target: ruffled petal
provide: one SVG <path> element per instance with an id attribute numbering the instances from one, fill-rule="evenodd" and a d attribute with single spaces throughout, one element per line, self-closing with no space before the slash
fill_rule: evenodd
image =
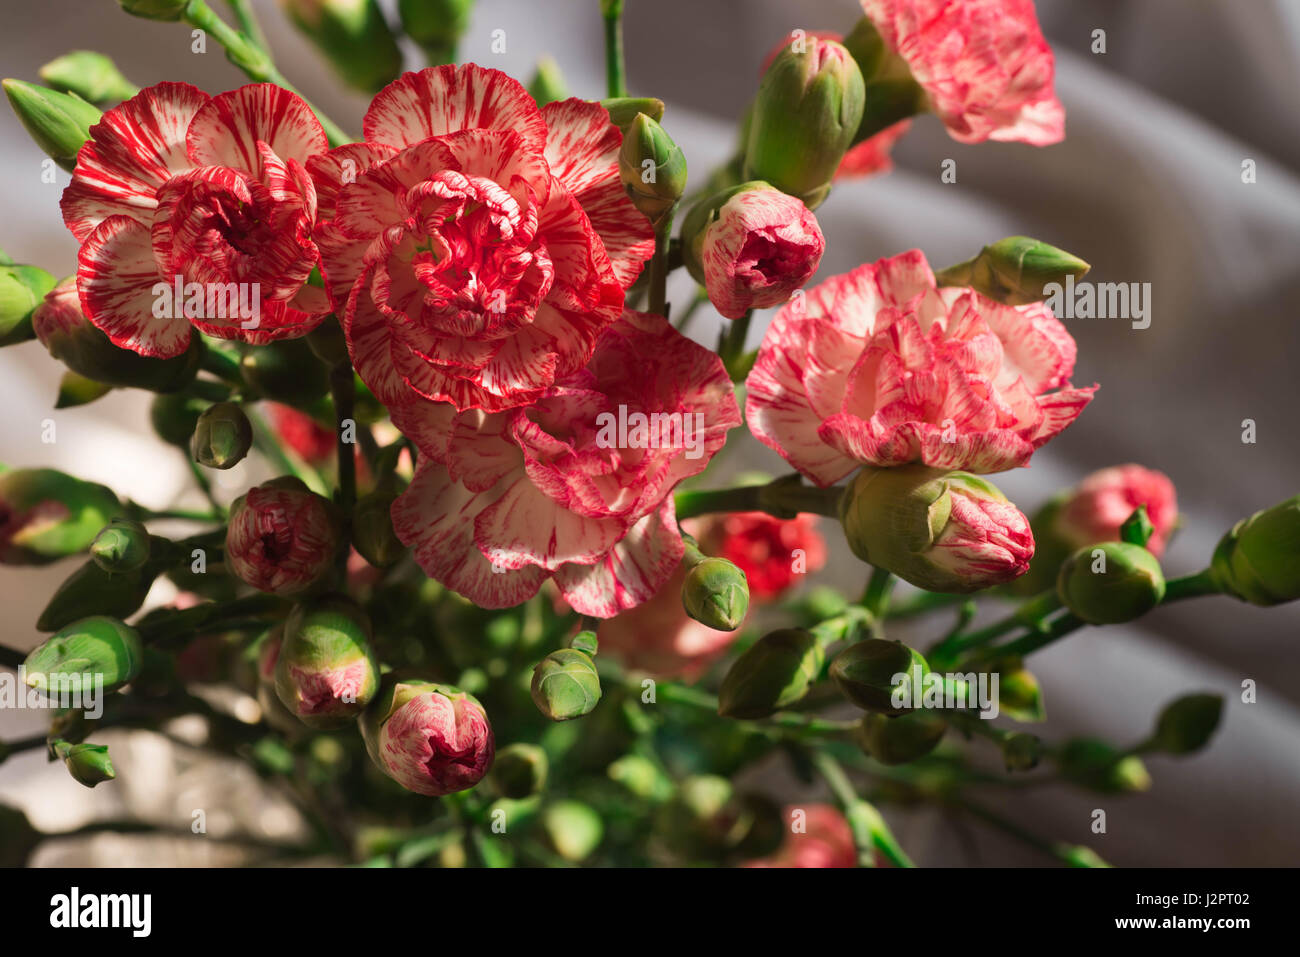
<path id="1" fill-rule="evenodd" d="M 186 136 L 188 154 L 195 165 L 226 166 L 253 173 L 259 169 L 260 162 L 257 144 L 262 141 L 282 160 L 295 160 L 305 166 L 313 157 L 326 153 L 329 145 L 319 120 L 301 97 L 275 84 L 261 83 L 246 85 L 213 97 L 195 115 Z"/>

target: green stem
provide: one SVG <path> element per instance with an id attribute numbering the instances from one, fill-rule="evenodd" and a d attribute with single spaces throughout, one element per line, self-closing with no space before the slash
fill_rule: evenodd
<path id="1" fill-rule="evenodd" d="M 1088 623 L 1072 614 L 1067 613 L 1054 620 L 1045 630 L 1028 634 L 1002 645 L 986 648 L 979 657 L 985 658 L 1017 656 L 1022 657 L 1041 649 L 1087 624 Z"/>
<path id="2" fill-rule="evenodd" d="M 654 254 L 650 266 L 648 312 L 657 315 L 666 315 L 667 252 L 669 243 L 673 216 L 670 209 L 662 217 L 655 229 L 656 244 Z"/>
<path id="3" fill-rule="evenodd" d="M 923 592 L 891 603 L 887 616 L 891 620 L 920 616 L 929 612 L 967 601 L 970 596 L 944 593 Z"/>
<path id="4" fill-rule="evenodd" d="M 601 0 L 601 8 L 604 25 L 606 60 L 606 84 L 608 97 L 627 97 L 625 74 L 625 63 L 622 22 L 623 0 Z"/>
<path id="5" fill-rule="evenodd" d="M 234 599 L 224 602 L 212 602 L 181 610 L 175 610 L 173 614 L 155 617 L 136 626 L 144 644 L 165 642 L 172 639 L 192 636 L 201 630 L 207 631 L 218 630 L 223 622 L 234 621 L 245 623 L 248 618 L 271 617 L 281 612 L 286 606 L 285 600 L 270 594 L 258 594 Z"/>
<path id="6" fill-rule="evenodd" d="M 282 473 L 294 476 L 304 482 L 310 490 L 318 494 L 327 495 L 328 491 L 318 472 L 296 457 L 290 455 L 276 438 L 263 417 L 254 408 L 244 408 L 254 430 L 254 447 L 277 469 Z"/>
<path id="7" fill-rule="evenodd" d="M 961 652 L 984 645 L 996 638 L 1020 627 L 1028 627 L 1037 631 L 1042 629 L 1045 618 L 1062 606 L 1055 590 L 1046 591 L 1022 604 L 1011 614 L 981 629 L 947 638 L 931 649 L 928 656 L 941 661 L 953 659 Z"/>
<path id="8" fill-rule="evenodd" d="M 46 747 L 48 737 L 45 733 L 41 733 L 10 741 L 0 741 L 0 765 L 8 758 L 15 754 Z"/>
<path id="9" fill-rule="evenodd" d="M 872 566 L 872 571 L 865 591 L 859 604 L 870 613 L 874 619 L 879 620 L 885 616 L 889 600 L 889 596 L 895 581 L 891 573 L 887 570 L 876 566 Z"/>
<path id="10" fill-rule="evenodd" d="M 777 712 L 762 721 L 738 721 L 737 724 L 760 730 L 772 726 L 787 730 L 816 735 L 836 735 L 852 731 L 859 725 L 856 720 L 831 720 L 790 712 Z M 716 696 L 695 688 L 657 680 L 655 687 L 656 700 L 694 708 L 716 716 L 718 711 L 718 700 Z M 628 686 L 639 692 L 640 685 L 632 681 Z"/>
<path id="11" fill-rule="evenodd" d="M 227 0 L 241 32 L 261 51 L 269 55 L 270 49 L 264 34 L 253 10 L 247 0 Z"/>
<path id="12" fill-rule="evenodd" d="M 354 417 L 355 390 L 352 364 L 345 359 L 332 370 L 330 383 L 336 422 L 336 446 L 338 481 L 338 501 L 345 514 L 349 516 L 356 500 L 356 478 L 355 443 L 345 441 L 345 426 L 350 423 L 353 436 L 358 428 Z"/>
<path id="13" fill-rule="evenodd" d="M 202 352 L 200 363 L 200 369 L 208 372 L 228 383 L 237 387 L 243 387 L 243 381 L 239 362 L 234 356 L 220 348 L 213 347 L 205 343 Z"/>
<path id="14" fill-rule="evenodd" d="M 255 82 L 269 82 L 302 96 L 278 69 L 266 52 L 258 47 L 255 42 L 224 22 L 204 0 L 189 0 L 182 15 L 185 22 L 208 33 L 226 50 L 228 59 Z M 308 103 L 320 122 L 331 146 L 339 146 L 354 141 L 351 137 L 319 110 Z"/>
<path id="15" fill-rule="evenodd" d="M 838 761 L 828 753 L 818 750 L 811 754 L 812 763 L 827 784 L 836 800 L 845 812 L 857 847 L 860 866 L 874 866 L 874 852 L 878 851 L 896 867 L 911 868 L 916 866 L 900 846 L 877 809 L 858 795 Z"/>
<path id="16" fill-rule="evenodd" d="M 700 308 L 709 301 L 707 293 L 702 287 L 698 287 L 695 295 L 681 316 L 676 319 L 674 323 L 678 331 L 684 333 L 692 320 Z"/>
<path id="17" fill-rule="evenodd" d="M 185 458 L 197 485 L 204 496 L 209 503 L 216 518 L 215 520 L 220 520 L 225 514 L 225 510 L 216 498 L 210 481 L 203 469 L 189 454 L 182 450 L 182 454 Z"/>
<path id="18" fill-rule="evenodd" d="M 1211 570 L 1208 568 L 1198 573 L 1168 580 L 1166 584 L 1166 591 L 1162 604 L 1194 597 L 1213 595 L 1221 593 L 1221 589 L 1212 577 Z"/>
<path id="19" fill-rule="evenodd" d="M 779 518 L 790 518 L 802 512 L 832 517 L 838 517 L 838 504 L 843 489 L 836 487 L 825 489 L 807 486 L 785 478 L 765 485 L 756 485 L 714 490 L 686 490 L 677 492 L 675 498 L 676 513 L 679 520 L 709 513 L 757 511 L 765 512 Z"/>
<path id="20" fill-rule="evenodd" d="M 744 356 L 745 345 L 754 311 L 749 310 L 740 318 L 732 321 L 723 334 L 719 347 L 719 354 L 733 382 L 740 382 L 748 371 L 741 361 Z"/>
<path id="21" fill-rule="evenodd" d="M 973 815 L 1007 834 L 1061 862 L 1077 867 L 1108 867 L 1108 865 L 1087 848 L 1077 848 L 1072 845 L 1044 838 L 997 814 L 978 804 L 964 800 L 959 806 Z M 1081 850 L 1088 853 L 1081 854 Z"/>

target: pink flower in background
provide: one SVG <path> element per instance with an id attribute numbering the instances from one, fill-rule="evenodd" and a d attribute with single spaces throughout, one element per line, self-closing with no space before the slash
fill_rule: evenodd
<path id="1" fill-rule="evenodd" d="M 745 574 L 752 600 L 771 600 L 777 598 L 802 578 L 803 574 L 818 571 L 824 566 L 827 554 L 825 541 L 817 529 L 817 516 L 804 512 L 789 520 L 778 519 L 761 512 L 739 512 L 700 520 L 697 538 L 705 553 L 725 558 L 737 565 Z"/>
<path id="2" fill-rule="evenodd" d="M 441 796 L 474 787 L 490 769 L 495 753 L 494 734 L 483 707 L 474 697 L 450 686 L 419 680 L 398 680 L 387 678 L 380 693 L 362 719 L 361 728 L 369 753 L 383 771 L 409 791 L 428 796 Z"/>
<path id="3" fill-rule="evenodd" d="M 73 179 L 60 200 L 64 221 L 81 245 L 76 282 L 85 316 L 119 346 L 147 356 L 172 357 L 186 350 L 193 326 L 208 335 L 258 344 L 305 335 L 330 311 L 324 291 L 305 284 L 319 258 L 311 234 L 316 215 L 316 193 L 304 165 L 327 148 L 325 134 L 310 108 L 297 96 L 273 84 L 253 84 L 213 97 L 186 83 L 165 82 L 150 87 L 105 114 L 79 152 Z"/>
<path id="4" fill-rule="evenodd" d="M 553 579 L 567 602 L 580 613 L 607 618 L 650 599 L 676 569 L 684 549 L 675 521 L 671 491 L 679 481 L 702 471 L 740 418 L 731 383 L 717 355 L 677 333 L 663 317 L 629 311 L 603 334 L 587 367 L 554 384 L 532 406 L 503 413 L 460 412 L 444 404 L 425 403 L 393 409 L 394 423 L 420 447 L 416 477 L 392 507 L 394 529 L 427 574 L 485 608 L 511 607 L 534 595 L 544 580 Z"/>
<path id="5" fill-rule="evenodd" d="M 758 188 L 743 188 L 723 204 L 703 231 L 700 255 L 707 292 L 715 308 L 726 318 L 738 319 L 751 309 L 771 307 L 784 302 L 816 272 L 826 245 L 814 214 L 798 199 L 763 184 Z"/>
<path id="6" fill-rule="evenodd" d="M 892 148 L 899 139 L 909 131 L 912 120 L 901 120 L 852 147 L 844 155 L 835 175 L 836 180 L 862 178 L 891 171 L 893 167 L 891 156 Z"/>
<path id="7" fill-rule="evenodd" d="M 1076 419 L 1097 387 L 1069 388 L 1077 347 L 1065 328 L 1041 302 L 1021 307 L 1003 306 L 965 288 L 938 288 L 924 255 L 915 250 L 830 278 L 780 311 L 769 327 L 747 382 L 747 421 L 755 435 L 819 485 L 829 486 L 862 464 L 889 466 L 918 462 L 938 467 L 988 473 L 1028 464 L 1033 452 Z"/>
<path id="8" fill-rule="evenodd" d="M 624 294 L 654 250 L 652 227 L 625 196 L 616 165 L 621 135 L 600 105 L 571 98 L 539 109 L 522 86 L 504 73 L 469 64 L 406 73 L 376 96 L 364 119 L 365 143 L 342 146 L 311 164 L 326 225 L 318 231 L 330 299 L 342 322 L 357 372 L 387 407 L 441 401 L 466 409 L 497 411 L 533 402 L 555 383 L 585 366 L 602 331 L 621 315 Z"/>
<path id="9" fill-rule="evenodd" d="M 1139 505 L 1145 505 L 1154 530 L 1146 546 L 1157 557 L 1161 555 L 1178 519 L 1176 493 L 1172 481 L 1162 473 L 1133 463 L 1101 469 L 1089 475 L 1076 487 L 1057 513 L 1052 528 L 1076 548 L 1095 543 L 1119 540 L 1121 525 Z"/>
<path id="10" fill-rule="evenodd" d="M 336 448 L 336 437 L 333 431 L 322 426 L 311 416 L 292 407 L 279 403 L 269 403 L 270 418 L 277 437 L 305 461 L 314 466 L 328 461 L 334 456 Z"/>
<path id="11" fill-rule="evenodd" d="M 262 591 L 280 595 L 296 595 L 310 588 L 331 568 L 338 542 L 338 517 L 333 504 L 305 488 L 289 487 L 285 479 L 253 487 L 232 505 L 225 546 L 226 560 L 234 574 L 248 584 Z"/>
<path id="12" fill-rule="evenodd" d="M 743 866 L 766 868 L 851 868 L 857 866 L 857 853 L 849 824 L 843 814 L 835 807 L 825 804 L 790 805 L 783 813 L 789 829 L 783 843 L 776 853 L 766 858 L 748 862 Z M 800 821 L 802 830 L 794 831 L 795 821 Z"/>
<path id="13" fill-rule="evenodd" d="M 1064 139 L 1064 109 L 1054 93 L 1054 57 L 1040 29 L 1032 0 L 861 0 L 862 9 L 877 29 L 888 48 L 900 56 L 928 98 L 931 110 L 939 116 L 953 138 L 966 144 L 987 140 L 1018 141 L 1044 147 Z"/>

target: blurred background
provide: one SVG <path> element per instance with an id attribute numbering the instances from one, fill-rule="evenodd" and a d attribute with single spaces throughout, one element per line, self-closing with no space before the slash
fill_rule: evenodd
<path id="1" fill-rule="evenodd" d="M 936 268 L 968 258 L 986 243 L 1010 234 L 1031 234 L 1091 261 L 1093 281 L 1151 283 L 1151 324 L 1141 331 L 1118 319 L 1065 320 L 1080 347 L 1075 384 L 1101 383 L 1097 398 L 1071 430 L 1035 456 L 1033 468 L 999 476 L 998 485 L 1028 513 L 1059 488 L 1102 466 L 1133 461 L 1172 476 L 1185 524 L 1164 558 L 1170 577 L 1203 568 L 1220 534 L 1239 518 L 1296 493 L 1300 484 L 1300 131 L 1293 98 L 1300 85 L 1300 0 L 1090 0 L 1037 0 L 1040 21 L 1057 57 L 1057 91 L 1067 110 L 1067 141 L 1044 150 L 1017 144 L 958 145 L 933 117 L 920 117 L 895 150 L 891 174 L 839 185 L 817 214 L 828 241 L 819 279 L 918 246 Z M 1163 608 L 1134 626 L 1082 632 L 1034 657 L 1049 711 L 1047 737 L 1094 734 L 1126 743 L 1143 737 L 1160 705 L 1182 691 L 1218 691 L 1228 700 L 1223 726 L 1208 750 L 1186 760 L 1152 757 L 1150 793 L 1105 799 L 1049 786 L 1001 800 L 1001 811 L 1030 829 L 1092 847 L 1115 865 L 1294 865 L 1300 862 L 1300 606 L 1259 609 L 1218 597 Z M 847 31 L 860 13 L 854 0 L 627 0 L 626 35 L 630 93 L 666 100 L 665 126 L 685 151 L 696 183 L 731 153 L 735 119 L 755 90 L 763 56 L 792 29 Z M 233 766 L 214 767 L 179 745 L 139 732 L 105 736 L 120 770 L 118 782 L 90 793 L 32 751 L 0 766 L 0 802 L 21 806 L 42 829 L 60 831 L 128 813 L 188 827 L 191 807 L 222 808 L 211 833 L 238 826 L 273 839 L 301 827 L 291 811 Z M 187 492 L 185 464 L 151 437 L 146 395 L 117 392 L 84 408 L 52 411 L 60 367 L 34 342 L 0 351 L 0 460 L 12 466 L 52 465 L 110 485 L 149 507 L 165 507 Z M 35 82 L 40 65 L 72 48 L 104 51 L 137 85 L 183 79 L 214 93 L 245 82 L 214 42 L 205 54 L 192 54 L 188 27 L 128 18 L 112 0 L 46 0 L 4 4 L 0 73 Z M 596 0 L 480 0 L 460 56 L 526 79 L 544 54 L 559 61 L 574 96 L 603 95 L 601 26 Z M 61 222 L 57 200 L 69 176 L 42 184 L 40 153 L 6 107 L 0 111 L 0 243 L 12 257 L 66 276 L 75 266 L 76 244 Z M 990 832 L 969 833 L 931 812 L 888 814 L 901 841 L 922 865 L 1043 864 L 1044 859 Z M 367 98 L 346 93 L 270 0 L 255 3 L 282 72 L 345 128 L 358 129 Z M 37 863 L 229 863 L 239 859 L 217 842 L 105 836 L 47 844 Z M 14 648 L 38 643 L 29 623 L 70 568 L 0 570 L 0 636 Z M 836 550 L 822 579 L 856 592 L 863 570 L 827 527 Z M 779 472 L 785 464 L 751 438 L 729 465 Z M 0 739 L 40 732 L 42 713 L 1 711 Z M 810 796 L 769 767 L 765 783 L 793 798 Z M 233 495 L 251 482 L 243 465 L 219 476 Z M 711 313 L 691 333 L 711 345 L 722 320 Z M 682 309 L 691 293 L 688 277 L 677 275 L 669 290 Z M 1089 832 L 1094 807 L 1107 810 L 1108 834 Z M 927 640 L 947 621 L 916 625 L 910 635 Z M 957 183 L 939 181 L 944 159 L 956 160 Z M 1258 684 L 1257 703 L 1240 701 L 1246 678 Z M 58 441 L 42 444 L 42 422 L 54 419 Z M 750 333 L 755 347 L 770 315 L 759 314 Z M 1245 419 L 1255 420 L 1257 442 L 1241 441 Z M 492 53 L 493 31 L 504 31 L 505 53 Z M 1244 160 L 1254 161 L 1256 182 L 1242 182 Z M 1092 53 L 1098 30 L 1104 31 L 1105 53 Z"/>

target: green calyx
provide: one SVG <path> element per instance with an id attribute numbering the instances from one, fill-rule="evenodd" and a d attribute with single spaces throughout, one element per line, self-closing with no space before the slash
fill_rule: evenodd
<path id="1" fill-rule="evenodd" d="M 891 765 L 905 764 L 925 756 L 936 748 L 947 730 L 947 723 L 938 715 L 922 711 L 914 711 L 894 717 L 879 713 L 869 713 L 862 718 L 858 730 L 858 739 L 864 751 L 882 764 Z"/>
<path id="2" fill-rule="evenodd" d="M 653 223 L 658 223 L 671 212 L 684 192 L 687 180 L 687 164 L 682 151 L 657 121 L 644 113 L 639 113 L 624 130 L 624 136 L 619 155 L 619 173 L 626 192 L 633 203 Z"/>
<path id="3" fill-rule="evenodd" d="M 93 51 L 79 50 L 61 56 L 40 67 L 39 74 L 42 80 L 55 90 L 76 95 L 88 102 L 99 106 L 128 99 L 140 91 L 124 77 L 111 58 Z"/>
<path id="4" fill-rule="evenodd" d="M 12 345 L 35 338 L 32 322 L 32 315 L 55 285 L 54 276 L 36 266 L 13 264 L 0 264 L 0 346 Z"/>
<path id="5" fill-rule="evenodd" d="M 546 656 L 534 669 L 530 690 L 533 701 L 543 715 L 553 721 L 566 721 L 586 715 L 594 709 L 601 696 L 600 680 L 594 662 L 590 656 L 576 649 L 559 649 Z"/>
<path id="6" fill-rule="evenodd" d="M 681 592 L 683 607 L 690 617 L 715 630 L 732 631 L 740 627 L 748 612 L 749 594 L 747 580 L 743 571 L 733 563 L 725 559 L 714 557 L 704 557 L 691 568 L 684 579 Z"/>
<path id="7" fill-rule="evenodd" d="M 90 547 L 92 559 L 104 571 L 116 574 L 133 571 L 144 565 L 149 559 L 151 550 L 150 537 L 144 525 L 138 522 L 121 518 L 115 518 L 99 532 Z"/>
<path id="8" fill-rule="evenodd" d="M 813 635 L 804 629 L 782 629 L 765 635 L 738 658 L 724 677 L 719 693 L 719 714 L 725 717 L 745 719 L 759 719 L 790 706 L 804 697 L 820 672 L 825 659 L 824 651 Z"/>
<path id="9" fill-rule="evenodd" d="M 1008 305 L 1022 305 L 1042 301 L 1051 297 L 1050 286 L 1064 287 L 1067 281 L 1081 279 L 1091 268 L 1087 262 L 1065 251 L 1030 237 L 1011 236 L 984 247 L 975 258 L 940 271 L 935 277 L 940 286 L 968 286 L 989 298 Z"/>
<path id="10" fill-rule="evenodd" d="M 238 403 L 226 401 L 211 405 L 199 415 L 194 431 L 191 450 L 195 461 L 209 468 L 223 470 L 231 468 L 243 460 L 252 446 L 253 432 L 251 423 Z"/>
<path id="11" fill-rule="evenodd" d="M 125 508 L 112 490 L 100 484 L 83 481 L 56 470 L 39 468 L 0 471 L 0 505 L 9 516 L 8 527 L 0 541 L 0 564 L 45 564 L 83 551 L 89 546 L 101 529 L 113 519 L 125 516 Z"/>
<path id="12" fill-rule="evenodd" d="M 85 693 L 91 691 L 112 691 L 127 684 L 139 674 L 143 664 L 143 647 L 138 631 L 116 618 L 105 616 L 90 616 L 67 625 L 29 653 L 24 663 L 25 681 L 29 686 L 49 695 Z"/>
<path id="13" fill-rule="evenodd" d="M 64 169 L 70 172 L 75 169 L 79 149 L 90 137 L 90 129 L 102 118 L 102 111 L 79 97 L 15 79 L 4 79 L 3 86 L 14 111 L 37 146 Z"/>
<path id="14" fill-rule="evenodd" d="M 865 639 L 848 646 L 832 660 L 829 673 L 836 686 L 847 699 L 863 710 L 889 715 L 898 715 L 912 709 L 913 684 L 923 680 L 930 669 L 923 656 L 918 652 L 899 642 L 877 639 Z"/>
<path id="15" fill-rule="evenodd" d="M 1215 550 L 1210 567 L 1211 577 L 1221 590 L 1243 601 L 1263 607 L 1300 599 L 1300 494 L 1238 522 L 1221 540 Z"/>
<path id="16" fill-rule="evenodd" d="M 1123 542 L 1106 542 L 1080 548 L 1062 564 L 1057 581 L 1058 597 L 1071 612 L 1090 624 L 1115 624 L 1130 621 L 1153 609 L 1164 599 L 1166 584 L 1158 560 L 1143 547 Z"/>
<path id="17" fill-rule="evenodd" d="M 372 649 L 370 619 L 359 606 L 347 599 L 329 597 L 296 606 L 285 623 L 275 670 L 275 688 L 280 701 L 305 724 L 313 728 L 328 729 L 344 726 L 360 714 L 375 696 L 379 683 L 379 665 Z"/>

